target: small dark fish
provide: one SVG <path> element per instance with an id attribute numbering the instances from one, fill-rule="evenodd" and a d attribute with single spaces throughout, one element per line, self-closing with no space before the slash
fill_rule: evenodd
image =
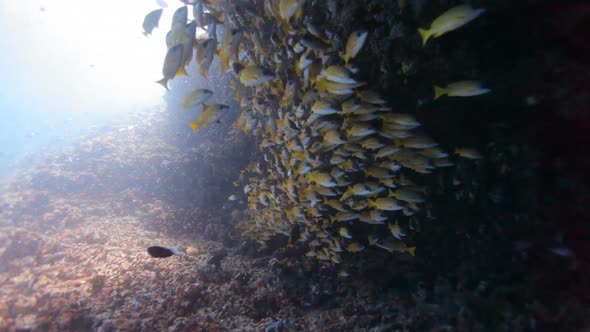
<path id="1" fill-rule="evenodd" d="M 574 251 L 566 247 L 551 247 L 553 248 L 549 248 L 549 251 L 554 254 L 559 256 L 566 257 L 574 257 L 575 255 Z"/>
<path id="2" fill-rule="evenodd" d="M 152 246 L 148 248 L 147 249 L 148 253 L 153 257 L 158 258 L 166 258 L 175 255 L 182 255 L 182 253 L 176 248 L 168 248 L 157 246 Z"/>

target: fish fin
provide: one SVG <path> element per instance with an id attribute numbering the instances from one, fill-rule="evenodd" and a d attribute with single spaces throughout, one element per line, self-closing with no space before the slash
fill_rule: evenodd
<path id="1" fill-rule="evenodd" d="M 432 34 L 433 33 L 429 30 L 427 30 L 419 28 L 418 31 L 420 34 L 422 38 L 422 44 L 424 48 L 425 46 L 427 41 L 430 37 Z"/>
<path id="2" fill-rule="evenodd" d="M 416 247 L 407 247 L 406 249 L 406 253 L 407 252 L 413 256 L 415 256 L 415 253 Z"/>
<path id="3" fill-rule="evenodd" d="M 166 90 L 169 91 L 169 89 L 167 85 L 168 80 L 165 78 L 162 79 L 158 81 L 155 82 L 159 84 L 160 84 L 165 87 Z"/>
<path id="4" fill-rule="evenodd" d="M 443 95 L 447 94 L 447 93 L 446 89 L 442 88 L 438 86 L 435 85 L 433 86 L 434 90 L 434 101 Z"/>
<path id="5" fill-rule="evenodd" d="M 143 31 L 142 33 L 145 37 L 149 37 L 149 34 L 147 32 Z"/>
<path id="6" fill-rule="evenodd" d="M 194 133 L 198 133 L 197 132 L 200 126 L 200 124 L 195 122 L 189 122 L 189 124 L 191 127 Z"/>
<path id="7" fill-rule="evenodd" d="M 181 66 L 178 70 L 176 74 L 178 76 L 189 76 L 184 67 Z"/>

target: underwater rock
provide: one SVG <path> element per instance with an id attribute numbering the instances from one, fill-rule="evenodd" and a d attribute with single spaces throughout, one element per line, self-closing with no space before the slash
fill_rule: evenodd
<path id="1" fill-rule="evenodd" d="M 207 265 L 197 269 L 197 276 L 200 281 L 205 282 L 215 282 L 219 275 L 218 271 L 219 271 L 218 267 L 215 265 Z"/>
<path id="2" fill-rule="evenodd" d="M 255 292 L 250 298 L 250 303 L 252 306 L 253 310 L 247 314 L 254 319 L 266 317 L 277 311 L 279 308 L 279 304 L 277 300 L 277 296 L 272 289 L 264 288 L 258 288 Z"/>
<path id="3" fill-rule="evenodd" d="M 227 252 L 225 249 L 221 249 L 210 253 L 211 255 L 207 260 L 207 264 L 213 265 L 217 267 L 219 267 L 221 260 L 227 256 Z"/>
<path id="4" fill-rule="evenodd" d="M 34 312 L 36 310 L 35 306 L 37 305 L 37 297 L 34 295 L 31 296 L 23 297 L 18 298 L 16 302 L 13 305 L 13 309 L 15 314 L 18 315 L 23 315 Z"/>
<path id="5" fill-rule="evenodd" d="M 206 239 L 213 241 L 217 241 L 221 240 L 223 233 L 223 231 L 222 226 L 212 223 L 210 223 L 206 225 L 203 235 Z"/>
<path id="6" fill-rule="evenodd" d="M 36 323 L 37 317 L 35 314 L 24 314 L 26 315 L 21 315 L 17 316 L 14 325 L 15 330 L 18 331 L 32 331 L 36 330 L 38 324 Z"/>

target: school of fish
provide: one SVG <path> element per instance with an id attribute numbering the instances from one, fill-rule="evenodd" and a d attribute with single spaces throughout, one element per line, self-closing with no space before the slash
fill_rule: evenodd
<path id="1" fill-rule="evenodd" d="M 441 167 L 452 167 L 454 163 L 435 141 L 420 130 L 420 124 L 412 114 L 392 108 L 380 93 L 355 77 L 359 70 L 355 63 L 371 33 L 362 29 L 350 32 L 348 36 L 337 36 L 305 15 L 306 0 L 270 0 L 248 1 L 196 0 L 176 10 L 166 40 L 168 50 L 163 68 L 163 79 L 158 82 L 168 89 L 167 82 L 178 75 L 195 75 L 185 70 L 194 56 L 200 75 L 207 77 L 212 62 L 217 55 L 222 73 L 233 71 L 235 75 L 231 85 L 242 112 L 235 125 L 245 133 L 256 137 L 261 156 L 251 161 L 234 184 L 244 189 L 229 197 L 230 201 L 237 200 L 242 194 L 246 197 L 248 218 L 238 225 L 244 235 L 265 246 L 267 240 L 280 234 L 290 238 L 289 246 L 306 246 L 308 255 L 331 267 L 341 263 L 344 252 L 355 253 L 373 247 L 393 253 L 415 254 L 416 247 L 407 244 L 410 232 L 419 230 L 419 215 L 431 215 L 427 208 L 428 188 L 418 183 L 421 174 L 428 174 Z M 425 47 L 429 37 L 436 37 L 460 27 L 480 16 L 485 10 L 463 5 L 451 9 L 433 21 L 429 29 L 419 29 Z M 195 132 L 222 117 L 228 106 L 204 104 L 213 92 L 198 88 L 185 97 L 183 108 L 189 109 L 201 105 L 203 110 L 197 121 L 189 123 Z M 434 86 L 436 99 L 444 95 L 461 97 L 474 96 L 491 92 L 479 82 L 467 80 L 449 84 L 445 87 Z M 456 155 L 469 159 L 480 159 L 482 154 L 470 148 L 456 148 Z M 145 34 L 150 34 L 160 16 L 158 12 L 148 14 L 144 23 Z M 198 39 L 194 35 L 198 27 L 208 32 Z M 188 9 L 192 8 L 194 20 L 187 19 Z"/>

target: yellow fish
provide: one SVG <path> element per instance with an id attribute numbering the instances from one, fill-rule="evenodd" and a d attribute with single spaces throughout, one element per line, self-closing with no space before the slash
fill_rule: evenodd
<path id="1" fill-rule="evenodd" d="M 213 95 L 213 91 L 206 89 L 197 89 L 187 94 L 183 101 L 182 105 L 181 105 L 183 109 L 188 109 L 193 106 L 203 103 Z"/>
<path id="2" fill-rule="evenodd" d="M 436 38 L 448 32 L 456 29 L 464 25 L 473 20 L 485 12 L 485 9 L 475 9 L 470 5 L 460 5 L 450 9 L 441 15 L 432 22 L 429 29 L 418 29 L 423 41 L 423 47 L 425 46 L 428 39 L 432 36 Z"/>
<path id="3" fill-rule="evenodd" d="M 337 222 L 343 222 L 355 220 L 359 218 L 359 214 L 350 213 L 338 212 L 334 215 L 329 216 L 329 218 L 332 223 Z"/>
<path id="4" fill-rule="evenodd" d="M 258 66 L 249 66 L 242 68 L 238 69 L 238 75 L 241 83 L 245 86 L 253 86 L 265 83 L 275 78 L 272 74 L 268 72 L 264 69 Z"/>
<path id="5" fill-rule="evenodd" d="M 390 239 L 385 241 L 376 243 L 378 244 L 375 245 L 386 250 L 391 253 L 396 252 L 402 252 L 402 253 L 406 252 L 412 255 L 413 256 L 415 256 L 415 253 L 416 247 L 409 247 L 404 243 L 401 241 L 394 239 Z"/>
<path id="6" fill-rule="evenodd" d="M 386 101 L 382 99 L 380 95 L 376 92 L 371 90 L 364 90 L 360 91 L 357 91 L 357 94 L 360 99 L 365 102 L 372 104 L 384 104 Z"/>
<path id="7" fill-rule="evenodd" d="M 208 72 L 211 64 L 214 58 L 216 47 L 217 49 L 217 42 L 215 38 L 209 38 L 197 44 L 196 56 L 199 67 L 198 71 L 203 77 L 207 77 Z"/>
<path id="8" fill-rule="evenodd" d="M 378 210 L 368 210 L 370 211 L 365 211 L 360 215 L 359 220 L 366 223 L 373 224 L 383 224 L 384 221 L 388 219 L 389 218 L 385 216 Z"/>
<path id="9" fill-rule="evenodd" d="M 344 55 L 342 57 L 347 64 L 350 59 L 355 57 L 362 48 L 363 47 L 368 35 L 368 30 L 359 30 L 351 33 L 348 38 L 347 41 Z"/>
<path id="10" fill-rule="evenodd" d="M 195 36 L 197 25 L 196 21 L 192 21 L 191 23 L 186 26 L 180 39 L 183 45 L 183 53 L 181 61 L 181 65 L 177 73 L 177 75 L 189 76 L 184 67 L 189 64 L 192 58 L 193 54 L 193 48 L 195 40 Z"/>
<path id="11" fill-rule="evenodd" d="M 302 7 L 305 2 L 305 0 L 280 0 L 279 3 L 279 13 L 280 17 L 287 21 L 293 16 L 297 13 L 298 10 Z"/>
<path id="12" fill-rule="evenodd" d="M 393 223 L 388 224 L 388 227 L 390 231 L 394 237 L 400 240 L 402 239 L 402 237 L 406 236 L 406 234 L 402 232 L 401 228 L 399 225 L 398 221 L 396 219 L 396 222 L 392 224 Z"/>
<path id="13" fill-rule="evenodd" d="M 396 175 L 390 173 L 387 169 L 376 166 L 371 166 L 365 169 L 364 168 L 363 173 L 365 177 L 374 177 L 379 179 L 390 178 L 395 176 Z"/>
<path id="14" fill-rule="evenodd" d="M 455 154 L 459 155 L 461 157 L 469 159 L 480 159 L 483 157 L 482 156 L 477 150 L 469 148 L 458 148 L 456 149 L 455 150 Z"/>
<path id="15" fill-rule="evenodd" d="M 375 207 L 376 208 L 380 210 L 389 211 L 393 211 L 402 210 L 403 208 L 396 199 L 389 197 L 385 197 L 383 198 L 378 198 L 374 200 L 369 200 L 368 205 L 371 208 Z"/>
<path id="16" fill-rule="evenodd" d="M 339 229 L 339 233 L 342 237 L 347 238 L 352 238 L 349 231 L 346 227 L 342 227 Z"/>
<path id="17" fill-rule="evenodd" d="M 343 278 L 346 277 L 350 276 L 350 274 L 346 271 L 340 271 L 339 273 L 338 271 L 338 276 Z"/>
<path id="18" fill-rule="evenodd" d="M 224 33 L 221 46 L 218 53 L 220 60 L 220 69 L 222 73 L 229 68 L 229 64 L 230 58 L 237 60 L 239 47 L 243 34 L 242 30 L 236 29 L 225 29 Z"/>
<path id="19" fill-rule="evenodd" d="M 361 101 L 357 98 L 352 97 L 348 99 L 341 104 L 342 113 L 347 114 L 352 113 L 358 110 L 361 106 Z"/>
<path id="20" fill-rule="evenodd" d="M 320 74 L 329 80 L 334 82 L 347 84 L 348 83 L 356 83 L 357 81 L 351 77 L 352 75 L 349 69 L 341 66 L 330 66 L 322 70 Z"/>
<path id="21" fill-rule="evenodd" d="M 147 37 L 151 34 L 154 28 L 158 27 L 158 25 L 163 9 L 159 9 L 153 10 L 153 11 L 147 14 L 144 18 L 143 25 L 142 25 L 144 30 L 143 34 Z"/>
<path id="22" fill-rule="evenodd" d="M 349 212 L 349 211 L 345 209 L 343 205 L 340 201 L 333 199 L 329 199 L 326 197 L 324 197 L 324 199 L 323 204 L 331 207 L 340 212 L 345 213 Z"/>
<path id="23" fill-rule="evenodd" d="M 353 242 L 349 244 L 344 248 L 347 250 L 347 251 L 352 253 L 359 252 L 365 249 L 365 246 L 362 245 L 357 242 Z"/>
<path id="24" fill-rule="evenodd" d="M 424 197 L 418 192 L 414 190 L 406 188 L 401 188 L 394 191 L 390 191 L 389 195 L 390 197 L 394 197 L 400 200 L 411 203 L 420 203 L 424 202 Z"/>
<path id="25" fill-rule="evenodd" d="M 162 72 L 164 77 L 156 82 L 164 86 L 168 90 L 167 82 L 176 76 L 177 73 L 182 64 L 183 46 L 182 44 L 178 44 L 168 49 L 165 59 Z"/>
<path id="26" fill-rule="evenodd" d="M 332 98 L 324 98 L 318 100 L 312 105 L 311 110 L 314 113 L 320 115 L 329 115 L 334 114 L 339 112 L 338 106 L 336 100 Z"/>
<path id="27" fill-rule="evenodd" d="M 207 127 L 211 123 L 217 121 L 225 112 L 225 111 L 229 110 L 229 106 L 221 104 L 209 105 L 203 103 L 203 112 L 201 113 L 197 122 L 190 122 L 189 124 L 195 133 L 202 127 Z"/>
<path id="28" fill-rule="evenodd" d="M 182 6 L 177 9 L 174 13 L 172 19 L 171 30 L 183 28 L 185 27 L 187 21 L 188 9 L 186 6 Z"/>
<path id="29" fill-rule="evenodd" d="M 332 94 L 339 95 L 344 95 L 351 94 L 355 91 L 353 89 L 357 88 L 366 84 L 366 82 L 344 83 L 340 83 L 331 81 L 322 77 L 317 82 L 316 87 L 319 93 L 323 94 L 326 91 Z"/>
<path id="30" fill-rule="evenodd" d="M 381 148 L 386 145 L 380 141 L 377 137 L 370 137 L 365 139 L 360 142 L 361 146 L 365 149 L 371 150 L 375 150 Z"/>
<path id="31" fill-rule="evenodd" d="M 369 234 L 368 237 L 368 243 L 370 246 L 374 245 L 379 242 L 379 240 L 375 235 Z"/>
<path id="32" fill-rule="evenodd" d="M 437 146 L 438 144 L 432 138 L 425 136 L 414 136 L 401 140 L 401 145 L 408 148 L 421 149 L 431 148 Z"/>
<path id="33" fill-rule="evenodd" d="M 324 133 L 324 142 L 331 145 L 340 145 L 346 143 L 346 141 L 342 139 L 339 131 L 337 130 L 329 130 Z"/>
<path id="34" fill-rule="evenodd" d="M 435 95 L 434 98 L 435 100 L 444 95 L 455 97 L 464 97 L 481 95 L 489 92 L 492 90 L 482 87 L 481 83 L 477 81 L 459 81 L 461 82 L 450 83 L 447 87 L 433 86 Z"/>
<path id="35" fill-rule="evenodd" d="M 318 184 L 325 187 L 334 187 L 337 185 L 336 183 L 330 174 L 326 173 L 316 172 L 311 172 L 313 173 L 308 173 L 308 178 L 310 182 Z"/>
<path id="36" fill-rule="evenodd" d="M 367 136 L 376 132 L 375 128 L 368 124 L 364 123 L 354 123 L 350 128 L 345 130 L 346 133 L 349 138 L 362 137 L 363 137 Z"/>

